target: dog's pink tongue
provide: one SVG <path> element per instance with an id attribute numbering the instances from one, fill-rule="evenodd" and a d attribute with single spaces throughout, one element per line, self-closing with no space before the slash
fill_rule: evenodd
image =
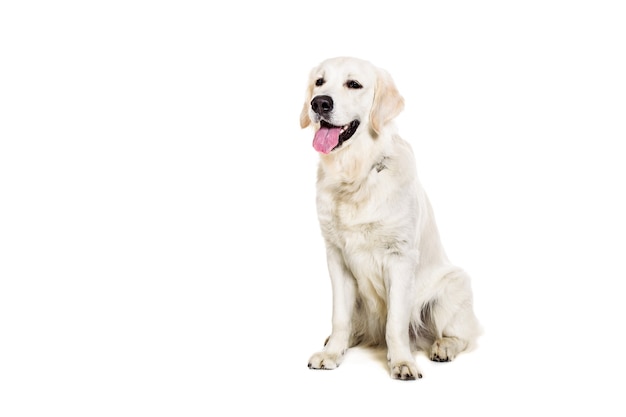
<path id="1" fill-rule="evenodd" d="M 339 140 L 340 128 L 333 128 L 321 127 L 315 134 L 313 141 L 313 146 L 315 150 L 322 153 L 327 154 L 338 144 Z"/>

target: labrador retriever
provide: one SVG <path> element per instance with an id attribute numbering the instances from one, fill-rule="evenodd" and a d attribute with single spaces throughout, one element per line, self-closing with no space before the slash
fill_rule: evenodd
<path id="1" fill-rule="evenodd" d="M 317 177 L 317 204 L 318 218 L 325 243 L 332 290 L 332 330 L 322 350 L 312 355 L 307 366 L 312 369 L 334 369 L 340 365 L 348 348 L 358 345 L 386 347 L 391 378 L 409 380 L 423 377 L 413 355 L 418 350 L 424 350 L 431 360 L 443 362 L 452 360 L 461 352 L 471 347 L 480 333 L 480 327 L 473 310 L 473 299 L 469 276 L 449 261 L 442 246 L 429 201 L 417 178 L 414 156 L 410 145 L 398 135 L 393 120 L 403 109 L 404 101 L 388 73 L 366 61 L 345 56 L 326 60 L 312 70 L 300 119 L 301 127 L 314 126 L 313 147 L 320 155 Z"/>

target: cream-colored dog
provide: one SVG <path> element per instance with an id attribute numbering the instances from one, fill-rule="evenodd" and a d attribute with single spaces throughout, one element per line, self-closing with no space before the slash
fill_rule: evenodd
<path id="1" fill-rule="evenodd" d="M 334 369 L 340 364 L 348 348 L 357 345 L 386 345 L 391 376 L 396 379 L 414 379 L 422 376 L 415 362 L 413 349 L 424 349 L 433 361 L 449 361 L 473 344 L 481 330 L 473 311 L 472 294 L 468 275 L 448 260 L 441 243 L 429 201 L 417 178 L 414 157 L 410 145 L 397 134 L 392 121 L 403 109 L 404 102 L 388 73 L 363 60 L 342 57 L 326 60 L 312 70 L 300 121 L 303 128 L 312 125 L 316 128 L 312 146 L 320 153 L 317 187 L 317 210 L 326 249 L 333 296 L 332 331 L 322 351 L 313 354 L 308 363 L 311 369 Z"/>

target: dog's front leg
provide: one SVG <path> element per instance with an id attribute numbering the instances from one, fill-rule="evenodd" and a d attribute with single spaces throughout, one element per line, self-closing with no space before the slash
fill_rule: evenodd
<path id="1" fill-rule="evenodd" d="M 356 294 L 356 286 L 354 278 L 350 271 L 348 270 L 338 249 L 331 247 L 327 247 L 327 259 L 329 272 L 331 280 L 333 301 L 332 324 L 332 332 L 325 345 L 323 350 L 312 355 L 307 366 L 312 369 L 334 369 L 339 366 L 349 346 L 352 329 L 351 323 Z"/>
<path id="2" fill-rule="evenodd" d="M 399 258 L 389 264 L 387 269 L 386 280 L 388 303 L 387 307 L 386 340 L 388 352 L 387 354 L 391 375 L 393 379 L 412 380 L 423 377 L 417 366 L 410 348 L 409 328 L 415 294 L 414 282 L 416 266 L 414 260 Z"/>

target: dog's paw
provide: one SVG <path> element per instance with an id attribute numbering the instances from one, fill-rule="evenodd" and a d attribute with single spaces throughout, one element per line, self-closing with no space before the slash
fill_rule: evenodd
<path id="1" fill-rule="evenodd" d="M 344 357 L 345 351 L 337 353 L 330 352 L 323 351 L 313 354 L 309 361 L 307 366 L 311 369 L 320 369 L 329 370 L 336 369 L 340 364 Z"/>
<path id="2" fill-rule="evenodd" d="M 413 380 L 422 378 L 422 374 L 417 367 L 414 361 L 402 361 L 398 362 L 390 363 L 391 378 L 395 379 L 404 380 Z"/>
<path id="3" fill-rule="evenodd" d="M 459 342 L 456 338 L 452 338 L 444 337 L 444 338 L 436 340 L 431 347 L 430 356 L 430 360 L 437 362 L 448 362 L 453 360 L 456 356 L 458 352 L 459 348 Z"/>

